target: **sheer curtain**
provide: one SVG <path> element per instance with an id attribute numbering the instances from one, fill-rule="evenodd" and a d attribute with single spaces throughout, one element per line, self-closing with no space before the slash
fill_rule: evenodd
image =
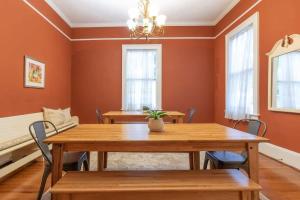
<path id="1" fill-rule="evenodd" d="M 276 107 L 281 108 L 300 109 L 300 52 L 293 52 L 278 57 L 273 60 L 276 72 L 276 78 L 275 76 L 276 84 L 276 92 L 277 90 L 276 97 Z"/>
<path id="2" fill-rule="evenodd" d="M 152 109 L 157 109 L 157 50 L 147 49 L 143 50 L 137 49 L 131 49 L 126 51 L 125 85 L 125 108 L 122 108 L 128 111 L 135 111 L 142 110 L 142 106 L 146 106 Z"/>
<path id="3" fill-rule="evenodd" d="M 236 34 L 230 37 L 228 41 L 228 61 L 227 72 L 226 95 L 226 101 L 225 118 L 237 120 L 247 118 L 254 112 L 254 87 L 253 83 L 254 73 L 254 29 L 252 24 Z"/>

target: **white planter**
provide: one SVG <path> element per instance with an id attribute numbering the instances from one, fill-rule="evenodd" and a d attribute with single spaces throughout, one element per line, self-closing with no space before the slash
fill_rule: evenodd
<path id="1" fill-rule="evenodd" d="M 148 126 L 150 130 L 150 131 L 157 132 L 162 132 L 164 128 L 164 122 L 162 118 L 156 120 L 151 118 L 150 118 L 148 122 Z"/>

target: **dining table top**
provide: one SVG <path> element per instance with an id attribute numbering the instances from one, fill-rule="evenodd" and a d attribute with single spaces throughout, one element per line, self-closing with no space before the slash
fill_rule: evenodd
<path id="1" fill-rule="evenodd" d="M 113 142 L 115 143 L 122 142 L 174 142 L 229 142 L 233 143 L 238 142 L 252 142 L 256 143 L 269 141 L 268 139 L 254 135 L 218 124 L 214 123 L 200 123 L 196 124 L 165 124 L 163 132 L 150 132 L 147 124 L 81 124 L 60 134 L 55 135 L 50 137 L 45 140 L 46 143 L 64 144 L 69 143 L 94 143 Z"/>
<path id="2" fill-rule="evenodd" d="M 110 111 L 102 114 L 104 115 L 102 116 L 147 116 L 148 114 L 147 112 L 139 111 Z M 185 113 L 184 113 L 177 111 L 163 111 L 169 116 L 185 116 Z"/>

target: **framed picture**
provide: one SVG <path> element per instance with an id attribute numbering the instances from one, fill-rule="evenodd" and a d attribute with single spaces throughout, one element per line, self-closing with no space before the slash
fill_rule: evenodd
<path id="1" fill-rule="evenodd" d="M 26 56 L 25 55 L 24 74 L 24 85 L 25 87 L 36 88 L 44 88 L 45 86 L 45 64 L 34 59 L 30 57 Z"/>

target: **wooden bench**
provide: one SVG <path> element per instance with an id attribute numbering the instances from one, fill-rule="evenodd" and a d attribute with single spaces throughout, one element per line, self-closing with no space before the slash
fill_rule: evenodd
<path id="1" fill-rule="evenodd" d="M 61 200 L 93 200 L 97 199 L 106 200 L 168 200 L 168 199 L 177 200 L 250 200 L 251 192 L 257 192 L 262 188 L 237 170 L 207 170 L 205 171 L 138 171 L 116 172 L 111 171 L 101 172 L 69 172 L 59 180 L 50 191 L 55 198 Z"/>

